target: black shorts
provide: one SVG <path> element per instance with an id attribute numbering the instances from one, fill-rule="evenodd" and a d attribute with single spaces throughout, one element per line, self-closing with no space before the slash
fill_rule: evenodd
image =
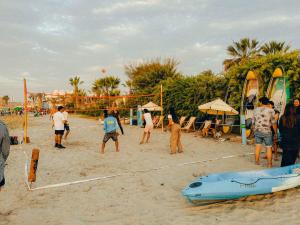
<path id="1" fill-rule="evenodd" d="M 58 135 L 64 135 L 64 130 L 55 130 L 55 134 Z"/>
<path id="2" fill-rule="evenodd" d="M 115 142 L 118 141 L 118 136 L 117 132 L 110 132 L 112 133 L 107 133 L 105 134 L 103 139 L 103 143 L 105 143 L 110 139 L 111 139 Z"/>
<path id="3" fill-rule="evenodd" d="M 64 128 L 66 131 L 70 131 L 70 129 L 69 124 L 65 124 L 64 127 Z"/>
<path id="4" fill-rule="evenodd" d="M 5 180 L 4 176 L 1 182 L 0 180 L 0 187 L 5 185 Z"/>

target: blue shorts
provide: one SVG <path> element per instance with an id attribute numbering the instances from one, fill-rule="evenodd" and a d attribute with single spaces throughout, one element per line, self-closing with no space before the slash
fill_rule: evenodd
<path id="1" fill-rule="evenodd" d="M 267 134 L 260 132 L 256 131 L 255 133 L 254 131 L 255 140 L 255 144 L 262 145 L 260 144 L 264 144 L 265 147 L 272 147 L 273 145 L 273 138 L 272 133 L 268 134 Z"/>

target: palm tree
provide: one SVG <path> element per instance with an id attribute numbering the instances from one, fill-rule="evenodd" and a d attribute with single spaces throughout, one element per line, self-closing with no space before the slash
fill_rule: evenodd
<path id="1" fill-rule="evenodd" d="M 266 55 L 280 53 L 280 52 L 285 53 L 289 50 L 291 46 L 286 44 L 285 42 L 269 41 L 271 42 L 268 42 L 263 45 L 262 44 L 261 51 Z"/>
<path id="2" fill-rule="evenodd" d="M 110 96 L 113 95 L 117 95 L 119 92 L 118 87 L 120 83 L 120 79 L 118 77 L 112 76 L 106 76 L 108 77 L 101 78 L 94 81 L 92 88 L 92 92 L 96 94 L 97 96 L 104 95 Z"/>
<path id="3" fill-rule="evenodd" d="M 233 41 L 233 44 L 227 47 L 227 52 L 232 58 L 224 60 L 223 65 L 224 63 L 225 70 L 227 70 L 232 66 L 235 64 L 239 64 L 249 59 L 259 55 L 260 48 L 259 47 L 259 42 L 255 39 L 250 40 L 249 38 L 243 38 L 237 42 Z"/>
<path id="4" fill-rule="evenodd" d="M 76 109 L 78 106 L 78 97 L 79 85 L 84 83 L 85 82 L 81 81 L 79 76 L 75 76 L 74 78 L 70 78 L 69 81 L 70 81 L 70 85 L 74 88 L 73 91 L 73 93 L 75 97 Z"/>
<path id="5" fill-rule="evenodd" d="M 32 101 L 33 107 L 37 106 L 36 105 L 37 98 L 37 94 L 35 93 L 30 93 L 29 95 L 29 99 L 33 100 Z"/>
<path id="6" fill-rule="evenodd" d="M 38 108 L 41 109 L 43 105 L 44 97 L 45 99 L 45 94 L 43 93 L 37 93 L 36 96 L 38 103 Z"/>
<path id="7" fill-rule="evenodd" d="M 94 81 L 92 88 L 92 92 L 96 94 L 96 96 L 101 96 L 103 93 L 103 87 L 102 80 L 100 79 L 98 79 Z"/>
<path id="8" fill-rule="evenodd" d="M 4 105 L 8 105 L 8 103 L 9 99 L 10 99 L 8 95 L 6 95 L 2 97 L 2 99 L 4 103 Z"/>

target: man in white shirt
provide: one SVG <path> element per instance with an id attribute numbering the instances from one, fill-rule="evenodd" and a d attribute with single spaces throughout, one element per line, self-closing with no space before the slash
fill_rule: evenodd
<path id="1" fill-rule="evenodd" d="M 55 147 L 60 149 L 65 148 L 61 143 L 63 134 L 64 134 L 64 129 L 65 129 L 64 125 L 66 121 L 64 116 L 62 112 L 63 112 L 64 108 L 63 106 L 59 106 L 58 108 L 58 112 L 56 112 L 53 116 L 53 123 L 52 127 L 54 127 L 55 131 Z"/>
<path id="2" fill-rule="evenodd" d="M 68 136 L 70 132 L 70 128 L 68 120 L 68 113 L 64 108 L 63 110 L 63 114 L 65 119 L 64 130 L 66 131 L 64 135 L 64 139 L 67 140 L 67 136 Z"/>
<path id="3" fill-rule="evenodd" d="M 153 123 L 151 113 L 148 111 L 150 110 L 144 109 L 144 113 L 143 118 L 144 116 L 145 126 L 143 136 L 141 141 L 140 144 L 144 144 L 144 141 L 146 137 L 146 143 L 149 143 L 150 136 L 151 132 L 153 129 Z"/>

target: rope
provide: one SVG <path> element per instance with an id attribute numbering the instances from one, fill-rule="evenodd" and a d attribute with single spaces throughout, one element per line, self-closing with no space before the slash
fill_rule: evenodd
<path id="1" fill-rule="evenodd" d="M 237 183 L 243 185 L 253 185 L 257 183 L 258 181 L 263 180 L 279 179 L 285 179 L 293 177 L 297 177 L 300 176 L 300 174 L 294 175 L 296 174 L 291 174 L 286 176 L 270 177 L 265 177 L 257 178 L 257 180 L 251 183 L 245 183 L 234 180 L 231 180 L 231 182 Z"/>
<path id="2" fill-rule="evenodd" d="M 168 168 L 173 167 L 183 166 L 195 164 L 204 163 L 218 160 L 223 159 L 246 156 L 248 155 L 252 155 L 255 153 L 247 153 L 245 154 L 230 155 L 228 156 L 218 157 L 210 159 L 203 160 L 190 162 L 181 163 L 173 165 L 168 165 L 155 168 L 146 169 L 142 170 L 138 170 L 130 172 L 120 173 L 118 174 L 105 176 L 92 178 L 88 179 L 74 181 L 61 183 L 43 186 L 42 187 L 32 188 L 28 185 L 28 190 L 32 191 L 46 189 L 61 187 L 71 185 L 77 184 L 94 181 L 99 180 L 103 180 L 122 176 L 129 175 L 135 175 L 138 173 L 145 173 L 153 171 L 157 171 Z"/>

